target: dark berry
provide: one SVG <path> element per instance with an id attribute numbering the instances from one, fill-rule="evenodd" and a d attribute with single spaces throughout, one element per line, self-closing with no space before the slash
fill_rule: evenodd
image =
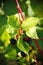
<path id="1" fill-rule="evenodd" d="M 24 57 L 26 57 L 26 54 L 23 52 L 21 52 L 21 56 Z"/>
<path id="2" fill-rule="evenodd" d="M 12 45 L 15 45 L 17 41 L 13 38 L 11 38 L 10 41 Z"/>
<path id="3" fill-rule="evenodd" d="M 32 40 L 32 39 L 27 36 L 23 38 L 23 42 L 24 41 L 28 43 L 31 44 Z"/>

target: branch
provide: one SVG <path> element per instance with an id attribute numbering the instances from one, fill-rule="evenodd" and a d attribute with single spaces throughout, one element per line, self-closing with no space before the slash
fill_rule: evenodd
<path id="1" fill-rule="evenodd" d="M 37 39 L 34 39 L 34 41 L 38 49 L 42 56 L 43 56 L 43 52 L 39 44 L 38 43 Z"/>
<path id="2" fill-rule="evenodd" d="M 18 0 L 16 0 L 17 7 L 18 11 L 18 13 L 20 13 L 23 20 L 24 20 L 24 16 L 22 12 L 21 8 L 18 2 Z"/>

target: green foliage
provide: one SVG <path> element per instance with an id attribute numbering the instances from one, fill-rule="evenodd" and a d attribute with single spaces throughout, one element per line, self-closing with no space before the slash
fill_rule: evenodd
<path id="1" fill-rule="evenodd" d="M 30 4 L 33 10 L 37 16 L 42 17 L 43 17 L 43 0 L 29 0 L 31 1 Z M 34 5 L 35 5 L 35 6 L 34 7 Z M 40 13 L 40 14 L 39 15 L 39 13 Z"/>
<path id="2" fill-rule="evenodd" d="M 6 58 L 11 59 L 16 59 L 16 49 L 11 46 L 13 45 L 9 45 L 6 50 L 5 55 Z"/>
<path id="3" fill-rule="evenodd" d="M 1 36 L 6 27 L 7 23 L 7 19 L 6 15 L 0 15 L 0 36 Z"/>
<path id="4" fill-rule="evenodd" d="M 8 24 L 14 28 L 18 29 L 19 27 L 20 29 L 20 24 L 18 19 L 17 16 L 13 15 L 8 17 L 9 18 L 8 23 Z"/>
<path id="5" fill-rule="evenodd" d="M 20 64 L 21 65 L 27 65 L 32 64 L 30 63 L 33 62 L 32 58 L 33 60 L 34 56 L 33 58 L 34 54 L 36 54 L 38 50 L 38 48 L 37 48 L 33 39 L 38 39 L 38 43 L 40 46 L 43 52 L 43 40 L 40 40 L 40 38 L 43 38 L 43 0 L 19 0 L 19 3 L 24 15 L 25 15 L 25 19 L 23 21 L 21 14 L 18 14 L 16 3 L 16 0 L 0 0 L 0 62 L 3 62 L 2 65 L 4 64 L 5 65 L 6 61 L 12 60 L 16 60 L 14 62 L 16 61 L 17 64 L 14 65 L 16 65 Z M 27 36 L 32 39 L 31 43 L 30 44 L 24 41 L 23 40 L 24 36 L 25 38 Z M 11 44 L 10 39 L 12 39 L 12 38 L 16 40 L 17 43 L 14 45 L 12 45 L 12 42 Z M 26 55 L 27 56 L 23 58 L 21 55 L 21 52 L 24 52 Z M 7 59 L 5 60 L 5 64 L 3 58 Z M 31 51 L 33 52 L 29 53 L 31 49 Z M 30 62 L 30 60 L 31 58 L 32 61 Z M 17 61 L 18 59 L 19 61 L 18 63 Z"/>
<path id="6" fill-rule="evenodd" d="M 4 3 L 3 9 L 6 15 L 12 15 L 17 13 L 17 10 L 15 0 L 10 1 L 12 0 L 6 0 Z"/>
<path id="7" fill-rule="evenodd" d="M 3 24 L 4 26 L 7 22 L 7 17 L 4 15 L 0 15 L 0 28 Z M 3 22 L 3 23 L 2 24 L 2 22 Z"/>
<path id="8" fill-rule="evenodd" d="M 28 54 L 29 50 L 29 45 L 25 42 L 24 42 L 22 37 L 21 37 L 18 39 L 17 46 L 19 49 L 27 54 Z"/>
<path id="9" fill-rule="evenodd" d="M 27 36 L 31 37 L 33 39 L 38 39 L 37 30 L 36 32 L 36 27 L 32 27 L 32 28 L 26 31 Z"/>
<path id="10" fill-rule="evenodd" d="M 23 21 L 22 25 L 22 29 L 25 30 L 27 30 L 38 24 L 39 20 L 38 18 L 34 17 L 31 17 L 27 18 L 27 19 Z"/>

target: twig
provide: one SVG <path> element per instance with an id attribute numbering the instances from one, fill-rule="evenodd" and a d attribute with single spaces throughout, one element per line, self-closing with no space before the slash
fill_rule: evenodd
<path id="1" fill-rule="evenodd" d="M 43 56 L 43 52 L 39 44 L 38 43 L 37 39 L 34 39 L 34 41 L 41 55 Z"/>
<path id="2" fill-rule="evenodd" d="M 23 20 L 24 20 L 24 16 L 20 6 L 18 2 L 18 0 L 16 0 L 17 7 L 18 11 L 18 13 L 20 13 Z"/>

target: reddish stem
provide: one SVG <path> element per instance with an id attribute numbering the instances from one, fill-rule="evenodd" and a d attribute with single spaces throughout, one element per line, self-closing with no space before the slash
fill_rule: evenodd
<path id="1" fill-rule="evenodd" d="M 38 43 L 37 39 L 34 39 L 34 41 L 38 49 L 42 56 L 43 56 L 43 52 L 39 44 Z"/>
<path id="2" fill-rule="evenodd" d="M 24 20 L 24 16 L 21 9 L 19 4 L 18 1 L 19 0 L 16 0 L 17 7 L 18 11 L 18 13 L 20 13 L 23 20 Z"/>

